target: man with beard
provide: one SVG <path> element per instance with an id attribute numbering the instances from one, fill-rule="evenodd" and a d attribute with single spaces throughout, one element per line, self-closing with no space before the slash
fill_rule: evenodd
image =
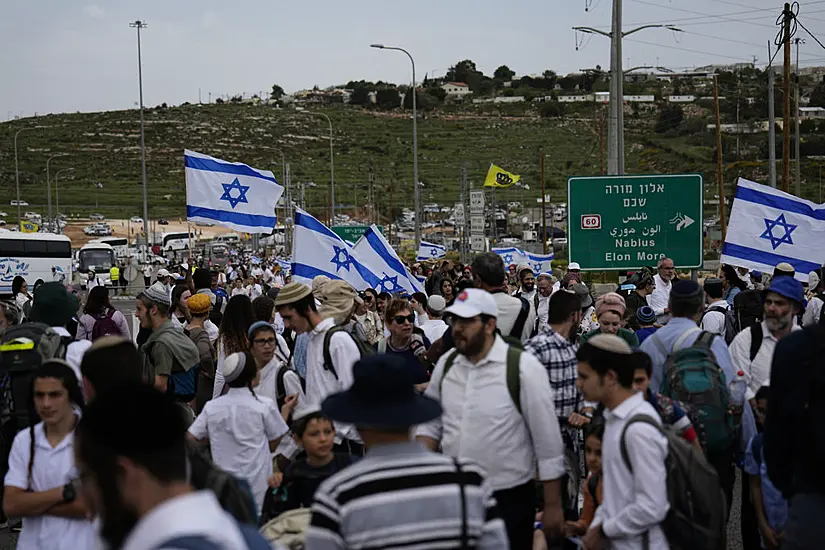
<path id="1" fill-rule="evenodd" d="M 445 312 L 453 316 L 452 329 L 456 349 L 441 356 L 425 394 L 439 402 L 443 410 L 441 416 L 417 428 L 416 437 L 433 451 L 440 446 L 444 454 L 474 462 L 485 471 L 506 526 L 511 549 L 531 548 L 535 511 L 535 481 L 537 473 L 544 491 L 543 528 L 551 536 L 559 534 L 564 524 L 561 502 L 561 479 L 565 474 L 564 449 L 547 372 L 534 356 L 510 346 L 496 332 L 498 308 L 492 295 L 480 289 L 465 289 Z"/>
<path id="2" fill-rule="evenodd" d="M 653 290 L 647 297 L 648 305 L 654 309 L 659 324 L 665 324 L 670 320 L 671 316 L 668 302 L 675 275 L 674 261 L 669 258 L 663 258 L 658 261 L 657 269 L 658 273 L 653 278 Z"/>
<path id="3" fill-rule="evenodd" d="M 108 547 L 129 550 L 190 548 L 223 548 L 263 550 L 271 547 L 251 526 L 241 526 L 222 508 L 211 491 L 195 491 L 188 481 L 188 465 L 185 443 L 186 426 L 176 404 L 171 398 L 146 385 L 126 385 L 98 396 L 84 412 L 75 433 L 75 457 L 83 496 L 101 516 L 101 535 Z"/>
<path id="4" fill-rule="evenodd" d="M 763 291 L 763 321 L 739 333 L 730 344 L 730 353 L 735 369 L 744 372 L 748 385 L 746 396 L 753 404 L 756 391 L 769 380 L 774 350 L 779 339 L 801 328 L 793 323 L 794 318 L 804 307 L 804 291 L 801 283 L 792 277 L 783 276 L 774 278 L 769 287 Z"/>
<path id="5" fill-rule="evenodd" d="M 543 330 L 548 327 L 549 305 L 551 296 L 553 293 L 553 283 L 551 275 L 543 273 L 536 276 L 537 294 L 538 298 L 536 312 L 537 313 L 536 332 L 539 333 Z"/>

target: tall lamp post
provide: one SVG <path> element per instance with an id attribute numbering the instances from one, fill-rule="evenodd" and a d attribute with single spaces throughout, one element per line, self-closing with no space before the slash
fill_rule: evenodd
<path id="1" fill-rule="evenodd" d="M 420 190 L 418 183 L 419 179 L 418 172 L 417 137 L 417 113 L 416 90 L 416 82 L 415 63 L 413 57 L 407 50 L 400 47 L 388 46 L 381 44 L 372 44 L 371 48 L 399 51 L 407 55 L 410 60 L 412 67 L 412 99 L 413 121 L 413 159 L 414 181 L 414 198 L 415 220 L 415 246 L 417 250 L 420 246 L 421 236 Z M 393 222 L 391 218 L 390 224 Z"/>
<path id="2" fill-rule="evenodd" d="M 58 183 L 59 175 L 64 172 L 69 172 L 74 171 L 74 168 L 66 168 L 60 170 L 56 172 L 54 181 L 55 183 L 56 205 L 56 217 L 60 218 L 59 217 L 59 192 Z M 59 221 L 57 225 L 58 227 L 58 232 L 61 233 Z"/>
<path id="3" fill-rule="evenodd" d="M 14 151 L 15 171 L 16 193 L 18 216 L 18 226 L 22 218 L 20 199 L 19 171 L 18 162 L 18 157 L 17 140 L 20 133 L 27 130 L 40 129 L 45 128 L 45 126 L 35 126 L 31 127 L 26 127 L 18 129 L 14 136 Z"/>
<path id="4" fill-rule="evenodd" d="M 58 157 L 67 156 L 65 153 L 58 153 L 51 156 L 47 159 L 46 167 L 47 175 L 47 202 L 48 218 L 50 223 L 53 221 L 52 216 L 51 189 L 50 168 L 49 168 L 51 160 Z"/>
<path id="5" fill-rule="evenodd" d="M 143 219 L 145 242 L 145 250 L 148 250 L 149 244 L 148 217 L 147 190 L 146 155 L 145 150 L 145 133 L 144 112 L 142 78 L 142 65 L 141 50 L 140 31 L 148 26 L 145 21 L 137 20 L 129 24 L 130 28 L 135 28 L 137 33 L 138 66 L 139 88 L 140 132 L 141 166 L 142 173 L 143 209 Z"/>
<path id="6" fill-rule="evenodd" d="M 321 116 L 327 120 L 329 127 L 330 159 L 330 187 L 331 225 L 334 225 L 335 215 L 335 191 L 334 168 L 333 132 L 332 122 L 329 116 L 324 113 L 317 111 L 310 111 L 297 108 L 296 110 L 307 114 Z"/>

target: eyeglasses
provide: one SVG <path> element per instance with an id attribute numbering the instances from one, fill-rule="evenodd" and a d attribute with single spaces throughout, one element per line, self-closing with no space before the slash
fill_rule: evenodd
<path id="1" fill-rule="evenodd" d="M 269 338 L 265 339 L 255 339 L 253 340 L 253 344 L 257 344 L 263 346 L 271 346 L 275 345 L 276 341 L 276 338 Z"/>
<path id="2" fill-rule="evenodd" d="M 364 302 L 371 302 L 373 299 L 374 298 L 370 295 L 365 295 L 363 298 Z"/>
<path id="3" fill-rule="evenodd" d="M 395 322 L 395 323 L 400 325 L 407 321 L 411 324 L 413 324 L 415 319 L 415 314 L 411 314 L 407 316 L 397 315 L 393 318 Z"/>

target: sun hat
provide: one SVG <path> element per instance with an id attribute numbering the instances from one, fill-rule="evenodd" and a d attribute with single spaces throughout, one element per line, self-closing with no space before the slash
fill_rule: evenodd
<path id="1" fill-rule="evenodd" d="M 609 292 L 599 297 L 596 302 L 596 312 L 597 318 L 605 312 L 610 311 L 617 313 L 619 317 L 623 317 L 626 310 L 626 306 L 624 298 L 616 292 Z"/>
<path id="2" fill-rule="evenodd" d="M 171 276 L 171 275 L 168 270 L 164 269 L 166 268 L 162 268 L 158 271 L 157 276 L 157 278 L 162 278 Z"/>
<path id="3" fill-rule="evenodd" d="M 580 264 L 577 262 L 570 262 L 568 265 L 567 270 L 569 271 L 573 270 L 577 270 L 580 271 L 581 269 Z"/>
<path id="4" fill-rule="evenodd" d="M 226 357 L 223 363 L 222 371 L 226 385 L 237 379 L 242 373 L 246 365 L 248 359 L 247 352 L 235 352 Z"/>
<path id="5" fill-rule="evenodd" d="M 64 326 L 77 314 L 79 307 L 79 298 L 71 293 L 61 284 L 57 282 L 48 282 L 40 285 L 34 292 L 34 297 L 30 314 L 29 320 L 43 323 L 53 327 Z"/>
<path id="6" fill-rule="evenodd" d="M 461 292 L 455 299 L 454 304 L 444 311 L 445 314 L 451 314 L 461 318 L 469 319 L 481 315 L 487 315 L 498 318 L 498 310 L 496 302 L 491 294 L 481 289 L 468 288 Z"/>
<path id="7" fill-rule="evenodd" d="M 427 302 L 427 308 L 437 314 L 441 314 L 446 307 L 446 301 L 442 296 L 438 295 L 430 296 Z"/>
<path id="8" fill-rule="evenodd" d="M 320 296 L 316 295 L 322 305 L 319 312 L 324 319 L 331 318 L 338 324 L 346 320 L 347 316 L 352 312 L 357 294 L 353 287 L 347 282 L 340 280 L 332 280 L 323 285 Z"/>
<path id="9" fill-rule="evenodd" d="M 353 368 L 353 384 L 348 390 L 326 397 L 321 406 L 321 410 L 332 420 L 357 426 L 378 429 L 394 429 L 405 428 L 424 423 L 439 417 L 442 412 L 441 405 L 434 399 L 418 394 L 415 390 L 413 374 L 401 357 L 394 355 L 380 354 L 366 357 L 356 362 Z"/>
<path id="10" fill-rule="evenodd" d="M 570 286 L 569 290 L 575 293 L 579 299 L 581 303 L 581 308 L 586 308 L 590 307 L 593 303 L 592 297 L 588 288 L 585 284 L 581 283 L 577 283 Z"/>
<path id="11" fill-rule="evenodd" d="M 162 283 L 158 281 L 142 292 L 142 294 L 154 302 L 160 304 L 171 305 L 171 298 L 167 287 Z"/>
<path id="12" fill-rule="evenodd" d="M 796 302 L 801 306 L 805 304 L 804 295 L 804 290 L 802 284 L 794 278 L 789 276 L 780 276 L 773 279 L 768 288 L 762 291 L 763 301 L 768 293 L 774 293 Z"/>
<path id="13" fill-rule="evenodd" d="M 283 286 L 275 299 L 275 306 L 277 307 L 292 304 L 312 294 L 312 290 L 306 285 L 297 282 L 293 282 Z"/>
<path id="14" fill-rule="evenodd" d="M 640 324 L 652 324 L 656 321 L 656 316 L 654 310 L 649 306 L 646 305 L 639 308 L 636 313 L 637 318 Z"/>
<path id="15" fill-rule="evenodd" d="M 329 277 L 324 275 L 320 275 L 315 277 L 312 281 L 311 285 L 311 290 L 316 299 L 321 300 L 322 291 L 324 286 L 332 280 Z"/>
<path id="16" fill-rule="evenodd" d="M 253 323 L 248 329 L 247 336 L 249 339 L 251 341 L 258 330 L 262 329 L 266 329 L 271 331 L 277 334 L 275 329 L 270 323 L 261 320 Z"/>
<path id="17" fill-rule="evenodd" d="M 200 315 L 208 312 L 211 305 L 211 301 L 209 295 L 205 293 L 199 293 L 191 296 L 186 300 L 187 307 L 192 314 L 196 315 Z"/>

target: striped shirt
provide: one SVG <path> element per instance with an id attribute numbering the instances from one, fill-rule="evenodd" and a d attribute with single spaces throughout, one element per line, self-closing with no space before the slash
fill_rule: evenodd
<path id="1" fill-rule="evenodd" d="M 484 482 L 478 467 L 460 460 L 461 472 L 457 470 L 454 460 L 446 456 L 429 452 L 422 446 L 413 442 L 372 447 L 363 459 L 326 480 L 317 490 L 312 508 L 312 518 L 307 539 L 307 549 L 316 550 L 414 548 L 418 550 L 461 549 L 462 527 L 462 511 L 467 510 L 466 547 L 495 550 L 507 550 L 508 542 L 503 520 L 499 516 L 490 487 Z M 460 483 L 463 479 L 464 499 L 461 494 Z"/>

